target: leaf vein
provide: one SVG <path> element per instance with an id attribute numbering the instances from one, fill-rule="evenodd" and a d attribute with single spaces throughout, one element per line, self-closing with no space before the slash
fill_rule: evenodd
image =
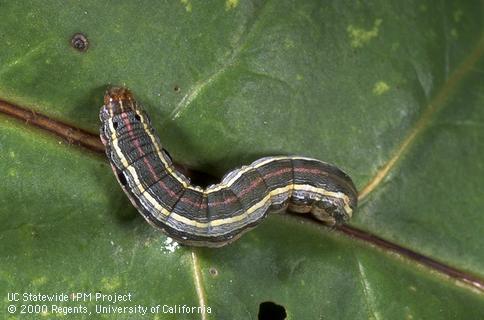
<path id="1" fill-rule="evenodd" d="M 462 63 L 455 70 L 427 106 L 419 119 L 399 146 L 391 157 L 382 168 L 378 170 L 375 174 L 361 190 L 359 196 L 360 201 L 366 198 L 371 192 L 377 188 L 380 184 L 388 175 L 402 156 L 410 147 L 418 136 L 428 127 L 433 117 L 436 113 L 443 105 L 456 88 L 463 77 L 471 71 L 484 52 L 484 37 L 482 37 L 477 45 Z"/>

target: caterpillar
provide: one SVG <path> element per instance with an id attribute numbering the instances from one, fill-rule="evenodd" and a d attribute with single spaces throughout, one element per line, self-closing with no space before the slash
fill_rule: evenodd
<path id="1" fill-rule="evenodd" d="M 257 225 L 266 217 L 268 212 L 288 210 L 299 213 L 310 213 L 316 218 L 331 226 L 346 222 L 351 216 L 357 205 L 357 191 L 350 177 L 338 168 L 319 160 L 297 156 L 278 156 L 262 158 L 247 166 L 243 166 L 226 174 L 220 183 L 203 188 L 191 184 L 189 179 L 175 169 L 171 158 L 163 148 L 147 114 L 134 98 L 130 90 L 123 87 L 112 87 L 106 91 L 100 113 L 101 126 L 100 137 L 104 145 L 107 157 L 119 183 L 131 202 L 148 222 L 182 244 L 194 246 L 221 247 L 237 239 L 243 234 Z"/>

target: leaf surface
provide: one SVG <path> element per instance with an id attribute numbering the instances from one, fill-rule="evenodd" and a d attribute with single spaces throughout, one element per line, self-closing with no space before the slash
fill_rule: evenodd
<path id="1" fill-rule="evenodd" d="M 14 119 L 8 111 L 0 115 L 0 280 L 1 310 L 23 302 L 8 302 L 7 292 L 66 293 L 71 301 L 56 303 L 62 306 L 84 305 L 91 314 L 78 313 L 77 318 L 133 318 L 133 314 L 96 313 L 96 306 L 148 307 L 146 318 L 177 319 L 182 315 L 169 311 L 169 306 L 211 307 L 210 314 L 189 313 L 193 319 L 257 319 L 260 303 L 270 301 L 284 307 L 288 319 L 413 319 L 446 318 L 478 319 L 484 312 L 483 290 L 484 266 L 482 227 L 484 152 L 483 7 L 480 1 L 372 2 L 367 4 L 311 1 L 193 1 L 150 3 L 85 1 L 77 3 L 45 2 L 33 5 L 22 2 L 0 2 L 0 24 L 0 97 L 12 111 L 19 106 L 34 111 L 32 118 Z M 402 248 L 400 254 L 325 227 L 303 217 L 275 215 L 235 243 L 220 249 L 192 249 L 178 246 L 144 222 L 121 191 L 105 158 L 56 136 L 33 125 L 37 113 L 73 129 L 97 135 L 102 94 L 109 84 L 128 85 L 148 111 L 163 143 L 177 162 L 219 177 L 229 170 L 266 155 L 295 154 L 318 158 L 339 166 L 355 180 L 362 201 L 349 227 L 360 229 Z M 466 284 L 406 257 L 406 249 L 477 280 Z M 132 293 L 131 302 L 95 301 L 95 294 Z M 80 31 L 88 40 L 88 49 L 82 53 L 71 47 L 71 37 Z M 72 292 L 92 293 L 93 301 L 72 301 Z M 8 315 L 13 319 L 31 317 L 16 313 Z M 60 315 L 49 308 L 47 315 Z"/>

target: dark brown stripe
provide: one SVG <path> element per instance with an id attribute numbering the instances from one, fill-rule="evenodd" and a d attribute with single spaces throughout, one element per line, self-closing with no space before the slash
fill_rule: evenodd
<path id="1" fill-rule="evenodd" d="M 208 194 L 208 203 L 207 201 L 208 209 L 208 217 L 212 220 L 222 219 L 236 215 L 243 214 L 245 210 L 243 206 L 231 189 L 227 188 L 222 189 Z M 225 203 L 224 199 L 230 199 L 232 200 Z"/>
<path id="2" fill-rule="evenodd" d="M 150 173 L 153 180 L 158 181 L 159 186 L 171 197 L 177 198 L 173 201 L 167 201 L 172 199 L 165 199 L 164 203 L 176 203 L 180 196 L 181 191 L 177 193 L 173 191 L 173 183 L 169 186 L 163 181 L 168 181 L 171 177 L 174 180 L 177 180 L 169 174 L 163 176 L 160 178 L 161 174 L 166 173 L 161 171 L 159 175 L 154 169 L 154 167 L 157 167 L 157 163 L 161 163 L 161 160 L 156 162 L 154 158 L 152 164 L 149 157 L 143 156 L 142 158 L 144 163 L 148 169 Z M 140 142 L 140 137 L 135 137 L 133 132 L 131 129 L 131 123 L 127 116 L 127 113 L 122 113 L 121 115 L 123 122 L 127 129 L 127 131 L 140 156 L 145 154 L 141 147 Z M 146 175 L 146 170 L 135 170 L 140 178 L 142 171 Z M 159 193 L 150 192 L 154 198 L 158 198 L 157 195 Z M 148 189 L 152 190 L 156 186 L 152 186 Z M 170 175 L 170 178 L 166 177 Z M 149 192 L 147 189 L 146 192 Z M 172 206 L 169 207 L 172 208 Z"/>
<path id="3" fill-rule="evenodd" d="M 247 171 L 231 184 L 230 188 L 237 197 L 245 210 L 247 210 L 261 200 L 268 193 L 267 186 L 261 184 L 263 181 L 260 177 L 259 173 L 253 169 L 248 171 Z"/>

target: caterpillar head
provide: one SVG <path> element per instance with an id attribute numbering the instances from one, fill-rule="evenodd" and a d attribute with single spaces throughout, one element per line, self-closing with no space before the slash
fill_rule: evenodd
<path id="1" fill-rule="evenodd" d="M 142 109 L 137 103 L 132 93 L 128 88 L 115 86 L 109 88 L 106 92 L 104 96 L 104 104 L 100 112 L 100 116 L 101 122 L 108 118 L 111 118 L 117 115 L 131 111 L 135 112 Z"/>

